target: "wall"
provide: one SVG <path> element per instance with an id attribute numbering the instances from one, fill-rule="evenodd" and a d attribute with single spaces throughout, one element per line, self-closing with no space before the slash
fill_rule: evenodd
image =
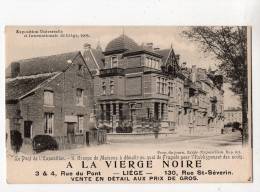
<path id="1" fill-rule="evenodd" d="M 67 124 L 63 121 L 65 121 L 65 115 L 84 115 L 84 129 L 83 134 L 91 128 L 89 127 L 94 125 L 89 122 L 90 118 L 90 114 L 93 113 L 93 107 L 94 103 L 93 98 L 93 85 L 92 78 L 81 56 L 77 56 L 77 57 L 71 66 L 67 70 L 67 71 L 61 74 L 51 81 L 44 84 L 44 86 L 34 92 L 34 94 L 28 96 L 21 100 L 20 103 L 21 114 L 24 121 L 33 121 L 32 128 L 33 126 L 32 136 L 40 135 L 44 134 L 44 113 L 47 112 L 54 113 L 54 127 L 52 136 L 57 137 L 67 137 Z M 44 106 L 44 90 L 53 90 L 53 106 Z M 76 88 L 80 88 L 84 90 L 83 106 L 76 106 Z M 84 64 L 84 72 L 83 76 L 78 76 L 77 69 L 77 64 Z M 8 115 L 13 113 L 15 107 L 11 105 L 7 105 L 8 111 Z M 24 131 L 23 122 L 21 126 L 21 132 L 24 136 L 23 130 Z"/>

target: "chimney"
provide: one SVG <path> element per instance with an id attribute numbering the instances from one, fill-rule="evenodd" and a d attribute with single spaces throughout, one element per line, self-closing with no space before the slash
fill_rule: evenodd
<path id="1" fill-rule="evenodd" d="M 151 49 L 153 49 L 153 43 L 147 43 L 146 46 Z"/>
<path id="2" fill-rule="evenodd" d="M 84 44 L 84 49 L 91 49 L 91 44 L 87 43 Z"/>
<path id="3" fill-rule="evenodd" d="M 11 63 L 11 78 L 14 78 L 20 75 L 20 63 L 16 62 L 12 62 L 14 63 Z"/>
<path id="4" fill-rule="evenodd" d="M 183 68 L 186 68 L 186 62 L 183 62 Z"/>
<path id="5" fill-rule="evenodd" d="M 177 61 L 178 66 L 179 65 L 180 55 L 179 54 L 175 54 L 177 55 L 175 56 Z"/>
<path id="6" fill-rule="evenodd" d="M 197 78 L 197 74 L 196 65 L 193 65 L 192 68 L 192 82 L 196 82 Z"/>
<path id="7" fill-rule="evenodd" d="M 154 48 L 154 51 L 156 51 L 160 50 L 160 48 Z"/>

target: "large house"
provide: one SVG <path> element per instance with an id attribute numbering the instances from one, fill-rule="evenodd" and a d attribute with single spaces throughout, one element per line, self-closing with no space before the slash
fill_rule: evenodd
<path id="1" fill-rule="evenodd" d="M 225 124 L 237 122 L 241 124 L 242 124 L 242 109 L 239 107 L 229 107 L 228 109 L 224 110 L 225 118 Z"/>
<path id="2" fill-rule="evenodd" d="M 143 132 L 145 127 L 150 127 L 153 132 L 150 122 L 151 120 L 160 122 L 161 131 L 167 132 L 176 130 L 193 132 L 197 130 L 210 130 L 212 128 L 222 128 L 224 119 L 223 112 L 223 81 L 222 76 L 213 71 L 199 68 L 192 66 L 192 68 L 187 68 L 186 63 L 180 64 L 179 60 L 180 56 L 174 52 L 173 47 L 163 50 L 157 48 L 153 48 L 153 43 L 139 45 L 133 40 L 124 34 L 108 42 L 104 52 L 99 46 L 95 49 L 91 48 L 91 44 L 85 44 L 84 49 L 83 56 L 94 78 L 94 89 L 95 115 L 100 114 L 102 121 L 114 129 L 123 121 L 127 118 L 132 124 L 133 128 L 133 132 Z"/>
<path id="3" fill-rule="evenodd" d="M 17 130 L 21 133 L 25 143 L 31 143 L 31 140 L 37 135 L 49 135 L 56 139 L 60 147 L 64 147 L 79 144 L 90 144 L 97 139 L 97 135 L 94 121 L 93 110 L 94 103 L 93 96 L 93 78 L 80 51 L 56 55 L 29 59 L 14 62 L 6 69 L 6 118 L 9 123 L 10 130 Z"/>

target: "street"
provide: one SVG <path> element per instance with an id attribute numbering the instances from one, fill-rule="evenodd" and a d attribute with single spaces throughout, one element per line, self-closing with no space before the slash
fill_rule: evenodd
<path id="1" fill-rule="evenodd" d="M 104 145 L 100 145 L 88 147 L 81 147 L 72 149 L 68 149 L 55 151 L 45 151 L 38 154 L 41 155 L 76 155 L 87 154 L 118 153 L 118 154 L 123 153 L 144 150 L 144 151 L 153 149 L 154 151 L 159 150 L 163 150 L 188 149 L 228 149 L 233 148 L 238 149 L 242 148 L 242 144 L 241 135 L 239 131 L 234 132 L 229 132 L 225 134 L 212 136 L 178 136 L 166 138 L 162 138 L 146 140 L 128 141 L 123 141 L 120 143 L 109 143 Z M 22 149 L 21 152 L 22 153 L 28 154 L 28 150 L 32 154 L 31 150 Z"/>

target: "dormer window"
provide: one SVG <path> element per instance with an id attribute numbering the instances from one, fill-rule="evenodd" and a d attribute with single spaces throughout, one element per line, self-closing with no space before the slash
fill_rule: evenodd
<path id="1" fill-rule="evenodd" d="M 116 56 L 112 56 L 111 59 L 111 68 L 115 68 L 118 67 L 118 57 Z"/>

